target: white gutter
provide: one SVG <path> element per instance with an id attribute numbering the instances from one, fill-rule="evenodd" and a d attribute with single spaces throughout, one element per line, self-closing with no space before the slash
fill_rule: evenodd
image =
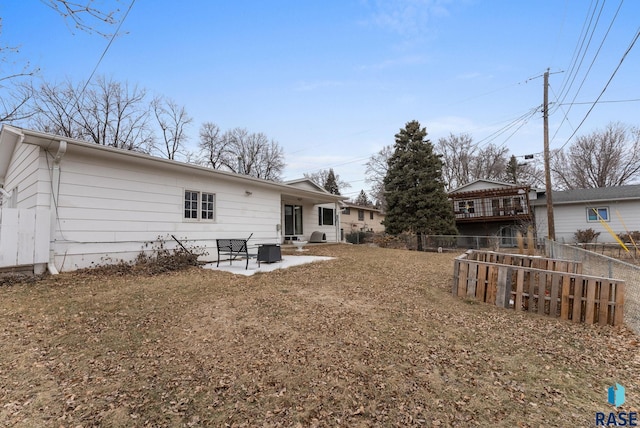
<path id="1" fill-rule="evenodd" d="M 334 220 L 336 224 L 335 227 L 336 238 L 336 242 L 341 242 L 341 238 L 340 231 L 341 220 L 340 215 L 341 215 L 341 211 L 339 206 L 342 201 L 340 201 L 334 203 L 335 214 L 335 218 Z"/>
<path id="2" fill-rule="evenodd" d="M 47 267 L 50 274 L 55 275 L 59 273 L 55 265 L 55 251 L 54 247 L 56 238 L 56 234 L 58 217 L 58 213 L 57 209 L 60 183 L 60 163 L 67 150 L 67 142 L 61 140 L 56 154 L 53 161 L 51 181 L 51 195 L 50 206 L 51 220 L 49 252 L 49 261 Z"/>

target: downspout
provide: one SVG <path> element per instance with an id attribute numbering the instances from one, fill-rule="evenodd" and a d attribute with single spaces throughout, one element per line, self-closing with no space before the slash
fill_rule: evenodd
<path id="1" fill-rule="evenodd" d="M 334 201 L 335 215 L 335 220 L 334 218 L 335 224 L 336 242 L 341 242 L 340 229 L 340 214 L 339 203 L 337 200 L 335 203 Z"/>
<path id="2" fill-rule="evenodd" d="M 60 163 L 67 150 L 67 142 L 61 140 L 56 154 L 53 161 L 51 181 L 51 189 L 50 212 L 51 217 L 50 230 L 49 259 L 47 267 L 50 274 L 55 275 L 59 273 L 55 265 L 55 251 L 54 247 L 55 243 L 58 218 L 58 203 L 60 180 Z"/>

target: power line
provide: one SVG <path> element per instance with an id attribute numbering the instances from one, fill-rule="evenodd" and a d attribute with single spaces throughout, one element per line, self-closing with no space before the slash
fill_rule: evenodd
<path id="1" fill-rule="evenodd" d="M 577 45 L 572 58 L 566 80 L 562 83 L 560 91 L 560 98 L 564 101 L 574 83 L 578 73 L 579 68 L 580 68 L 585 57 L 591 40 L 595 31 L 595 25 L 592 29 L 592 24 L 599 0 L 597 0 L 593 10 L 585 19 L 581 33 L 580 40 Z M 585 48 L 585 43 L 588 36 L 589 41 Z M 591 35 L 587 36 L 589 31 L 591 31 Z M 600 12 L 602 12 L 603 2 Z"/>
<path id="2" fill-rule="evenodd" d="M 598 104 L 613 103 L 637 102 L 640 101 L 640 97 L 635 99 L 619 100 L 600 100 Z M 573 105 L 580 105 L 591 104 L 595 101 L 586 101 L 584 102 L 574 102 L 570 103 L 558 104 L 558 106 Z"/>
<path id="3" fill-rule="evenodd" d="M 77 98 L 80 98 L 88 86 L 98 68 L 112 44 L 119 32 L 122 25 L 126 19 L 134 4 L 136 0 L 132 0 L 128 8 L 123 17 L 120 21 L 116 30 L 112 35 L 108 43 L 97 62 L 91 73 L 89 77 L 86 81 L 84 85 Z"/>
<path id="4" fill-rule="evenodd" d="M 623 62 L 637 41 L 640 36 L 640 26 L 636 33 L 629 46 L 625 52 L 602 90 L 599 95 L 593 103 L 578 126 L 564 144 L 560 148 L 561 151 L 569 142 L 577 132 L 584 123 L 601 98 L 604 94 L 608 87 L 611 82 L 622 65 Z"/>
<path id="5" fill-rule="evenodd" d="M 623 3 L 623 1 L 621 1 L 602 39 L 584 76 L 573 98 L 572 103 L 569 104 L 570 108 L 568 109 L 566 114 L 570 113 L 571 107 L 578 96 L 584 85 L 588 76 L 592 69 L 594 64 L 598 57 L 616 19 Z M 563 102 L 566 97 L 566 93 L 565 96 L 562 100 Z M 599 14 L 598 21 L 599 21 L 600 16 Z M 589 43 L 590 45 L 591 40 L 590 38 Z M 603 5 L 604 8 L 604 2 Z"/>

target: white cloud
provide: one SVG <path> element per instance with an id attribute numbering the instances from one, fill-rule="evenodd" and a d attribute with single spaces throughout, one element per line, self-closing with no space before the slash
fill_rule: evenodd
<path id="1" fill-rule="evenodd" d="M 450 0 L 376 0 L 368 3 L 372 10 L 372 14 L 366 22 L 377 27 L 396 33 L 403 36 L 415 36 L 427 33 L 430 29 L 429 24 L 432 19 L 436 18 L 450 16 L 446 6 L 450 3 Z"/>

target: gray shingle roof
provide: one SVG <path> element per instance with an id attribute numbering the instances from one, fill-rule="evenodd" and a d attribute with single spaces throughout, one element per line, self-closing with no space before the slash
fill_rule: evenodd
<path id="1" fill-rule="evenodd" d="M 564 204 L 597 201 L 637 200 L 640 200 L 640 184 L 638 185 L 631 185 L 611 187 L 602 188 L 578 189 L 563 191 L 553 191 L 553 204 Z M 546 203 L 546 195 L 540 194 L 537 200 L 532 201 L 532 205 L 541 205 Z"/>

